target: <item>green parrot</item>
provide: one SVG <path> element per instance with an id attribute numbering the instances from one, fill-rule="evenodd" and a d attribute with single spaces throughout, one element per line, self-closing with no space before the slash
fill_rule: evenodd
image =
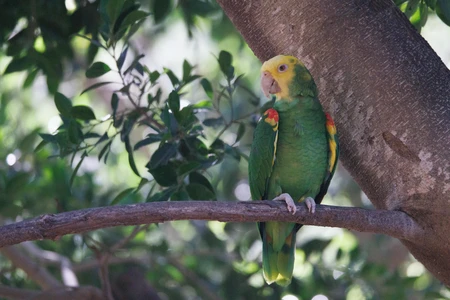
<path id="1" fill-rule="evenodd" d="M 304 201 L 310 213 L 314 213 L 316 203 L 320 203 L 326 193 L 336 168 L 339 152 L 338 138 L 335 125 L 330 115 L 325 113 L 318 99 L 318 92 L 312 76 L 303 63 L 293 56 L 279 55 L 265 62 L 261 69 L 261 86 L 266 96 L 275 96 L 275 104 L 263 114 L 256 127 L 249 160 L 249 184 L 253 200 L 281 200 L 286 202 L 288 211 L 295 214 L 296 210 L 295 201 Z M 275 283 L 285 286 L 291 283 L 295 256 L 296 234 L 301 224 L 279 222 L 257 223 L 263 243 L 263 275 L 268 284 Z"/>

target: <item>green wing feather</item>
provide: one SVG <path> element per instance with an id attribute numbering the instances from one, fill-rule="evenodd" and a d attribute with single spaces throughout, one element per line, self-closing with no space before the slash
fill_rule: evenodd
<path id="1" fill-rule="evenodd" d="M 276 152 L 276 144 L 278 136 L 278 113 L 273 109 L 269 109 L 264 114 L 259 121 L 255 130 L 249 161 L 249 182 L 252 199 L 257 200 L 267 200 L 268 186 L 269 179 L 271 175 Z"/>
<path id="2" fill-rule="evenodd" d="M 336 169 L 339 156 L 339 141 L 337 131 L 334 122 L 329 114 L 325 112 L 326 118 L 326 125 L 325 123 L 326 129 L 329 149 L 328 150 L 328 167 L 326 175 L 322 184 L 318 195 L 315 197 L 315 202 L 320 204 L 324 197 L 327 192 L 329 186 Z"/>

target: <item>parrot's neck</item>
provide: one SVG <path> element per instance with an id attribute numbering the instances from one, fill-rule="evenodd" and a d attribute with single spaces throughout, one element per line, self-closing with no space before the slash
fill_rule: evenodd
<path id="1" fill-rule="evenodd" d="M 279 112 L 283 112 L 295 110 L 305 110 L 321 108 L 321 104 L 320 103 L 316 98 L 308 97 L 297 97 L 291 100 L 283 100 L 285 99 L 276 100 L 273 107 L 275 109 Z"/>

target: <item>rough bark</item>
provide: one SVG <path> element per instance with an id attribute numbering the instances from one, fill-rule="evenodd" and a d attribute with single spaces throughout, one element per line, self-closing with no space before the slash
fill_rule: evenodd
<path id="1" fill-rule="evenodd" d="M 233 202 L 189 201 L 182 201 L 178 202 L 162 202 L 128 205 L 94 208 L 49 215 L 45 215 L 32 219 L 0 227 L 0 248 L 32 240 L 51 239 L 55 240 L 66 234 L 80 233 L 106 227 L 156 223 L 178 220 L 216 220 L 226 222 L 249 222 L 278 221 L 295 222 L 308 225 L 339 227 L 365 232 L 380 233 L 411 241 L 420 238 L 423 232 L 416 222 L 406 214 L 400 211 L 372 210 L 348 207 L 341 207 L 322 205 L 317 205 L 315 214 L 311 214 L 303 204 L 297 204 L 297 211 L 294 215 L 287 211 L 285 203 L 268 201 Z"/>
<path id="2" fill-rule="evenodd" d="M 258 58 L 265 60 L 277 54 L 291 54 L 301 58 L 310 69 L 319 88 L 321 101 L 336 121 L 341 143 L 341 161 L 378 209 L 401 210 L 417 221 L 427 234 L 413 241 L 402 241 L 416 258 L 424 264 L 435 276 L 446 284 L 450 285 L 450 167 L 450 100 L 450 72 L 423 38 L 415 31 L 406 18 L 390 0 L 301 0 L 266 1 L 260 0 L 220 0 L 218 1 Z"/>

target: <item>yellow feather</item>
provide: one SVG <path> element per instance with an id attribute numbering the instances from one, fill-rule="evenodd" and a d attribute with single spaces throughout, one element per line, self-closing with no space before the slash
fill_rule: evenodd
<path id="1" fill-rule="evenodd" d="M 293 100 L 289 96 L 289 85 L 295 75 L 294 70 L 295 65 L 298 64 L 304 66 L 296 57 L 292 56 L 279 55 L 267 61 L 262 65 L 261 73 L 268 71 L 277 82 L 279 86 L 281 91 L 275 95 L 277 99 Z M 282 72 L 279 71 L 279 66 L 284 64 L 287 65 L 286 71 Z"/>

